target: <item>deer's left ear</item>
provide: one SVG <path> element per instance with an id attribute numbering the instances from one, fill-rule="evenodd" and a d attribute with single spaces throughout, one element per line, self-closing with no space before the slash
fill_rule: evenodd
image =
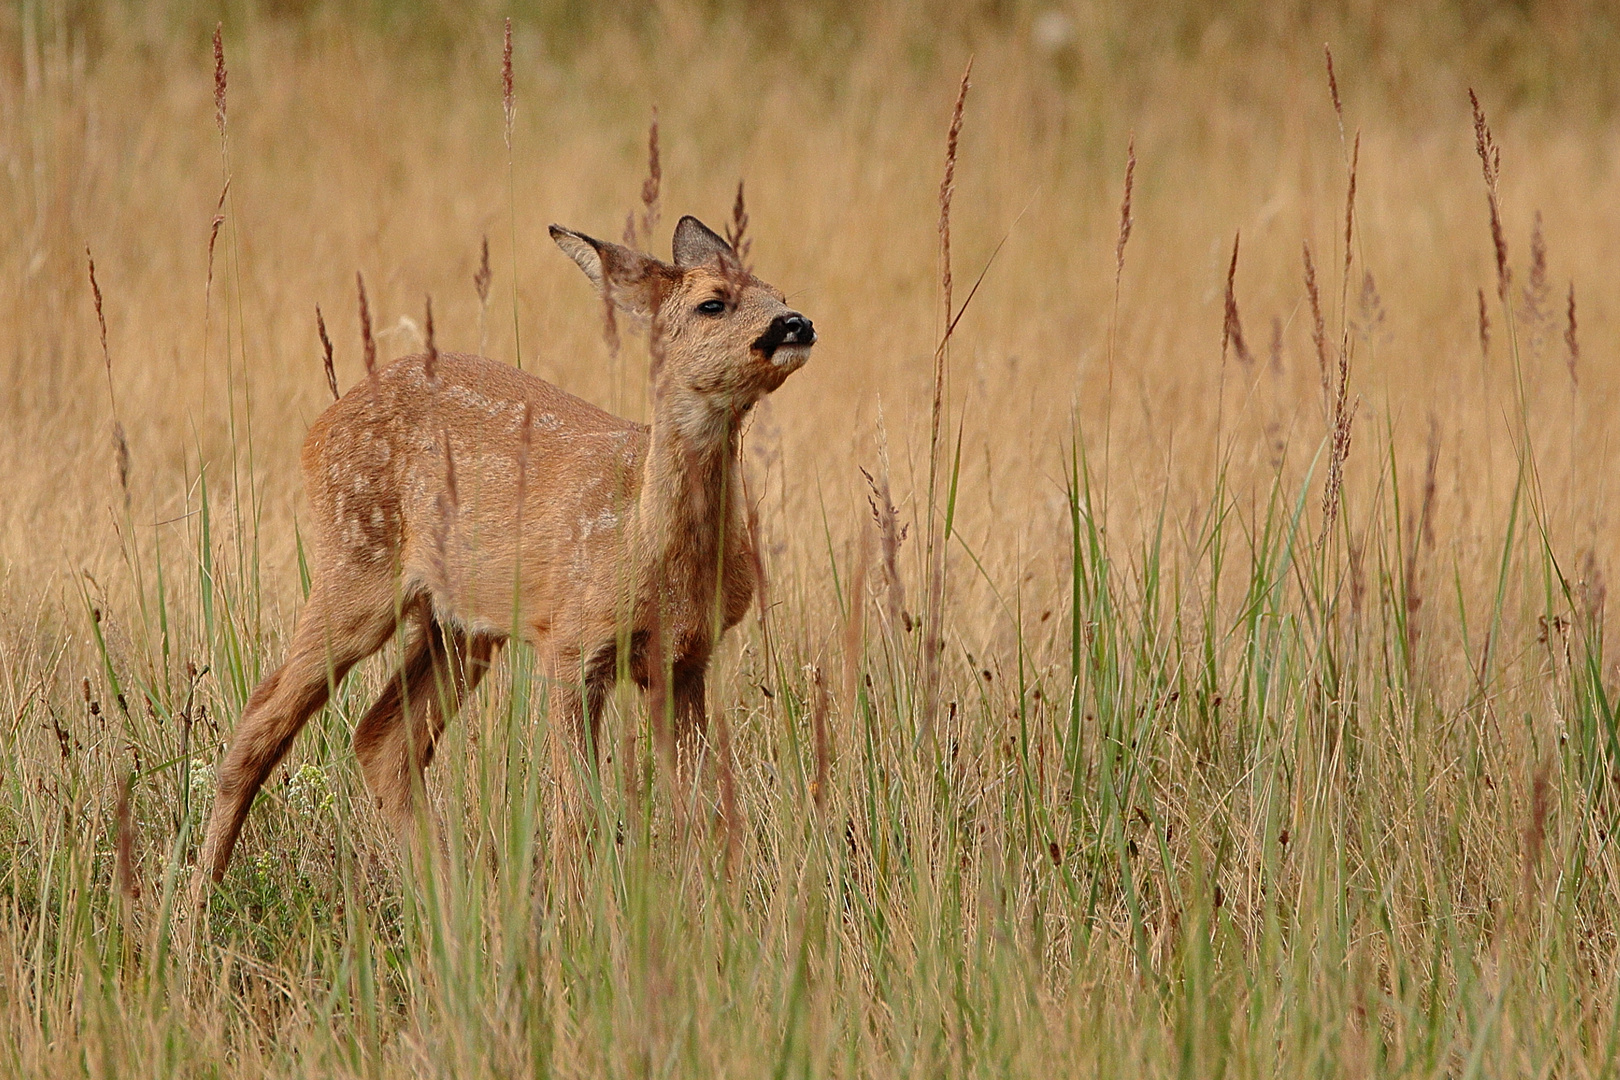
<path id="1" fill-rule="evenodd" d="M 675 267 L 686 269 L 703 264 L 717 255 L 734 256 L 733 249 L 726 241 L 692 215 L 682 216 L 675 229 L 672 247 Z"/>
<path id="2" fill-rule="evenodd" d="M 548 231 L 558 246 L 576 262 L 595 286 L 618 307 L 633 315 L 650 318 L 679 280 L 679 271 L 655 258 L 614 243 L 599 240 L 553 224 Z"/>

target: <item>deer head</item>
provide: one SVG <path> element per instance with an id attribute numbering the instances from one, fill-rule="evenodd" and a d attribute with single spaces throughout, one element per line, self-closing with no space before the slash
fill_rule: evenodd
<path id="1" fill-rule="evenodd" d="M 691 215 L 678 222 L 673 237 L 673 263 L 554 225 L 549 229 L 554 240 L 576 262 L 609 303 L 649 329 L 652 338 L 654 395 L 656 401 L 669 401 L 679 414 L 695 419 L 735 419 L 807 361 L 816 336 L 811 320 L 786 305 L 782 292 L 747 272 L 727 242 Z"/>

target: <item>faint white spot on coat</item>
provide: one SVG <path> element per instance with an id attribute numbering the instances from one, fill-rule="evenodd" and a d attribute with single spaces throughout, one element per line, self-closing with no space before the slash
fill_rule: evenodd
<path id="1" fill-rule="evenodd" d="M 597 532 L 605 532 L 614 529 L 618 524 L 618 515 L 610 508 L 605 508 L 593 517 L 585 516 L 580 519 L 580 525 L 583 537 L 588 537 Z"/>

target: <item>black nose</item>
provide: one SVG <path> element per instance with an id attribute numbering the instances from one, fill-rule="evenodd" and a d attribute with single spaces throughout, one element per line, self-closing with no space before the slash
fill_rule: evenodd
<path id="1" fill-rule="evenodd" d="M 813 344 L 817 338 L 811 320 L 797 313 L 781 317 L 783 335 L 782 340 L 784 344 Z"/>

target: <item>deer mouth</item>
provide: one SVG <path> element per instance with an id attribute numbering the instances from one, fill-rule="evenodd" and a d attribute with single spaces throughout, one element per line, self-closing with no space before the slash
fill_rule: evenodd
<path id="1" fill-rule="evenodd" d="M 776 317 L 752 345 L 753 350 L 759 353 L 767 360 L 777 365 L 795 369 L 807 361 L 810 347 L 816 342 L 817 337 L 811 321 L 798 313 L 790 313 Z"/>

